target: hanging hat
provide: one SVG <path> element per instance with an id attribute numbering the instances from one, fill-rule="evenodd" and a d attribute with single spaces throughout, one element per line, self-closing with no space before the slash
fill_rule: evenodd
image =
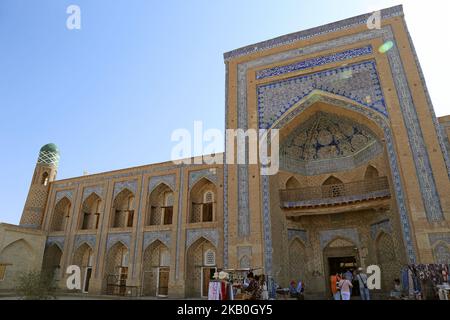
<path id="1" fill-rule="evenodd" d="M 229 275 L 229 274 L 223 271 L 222 270 L 219 274 L 219 276 L 218 276 L 220 280 L 223 280 L 228 279 Z"/>

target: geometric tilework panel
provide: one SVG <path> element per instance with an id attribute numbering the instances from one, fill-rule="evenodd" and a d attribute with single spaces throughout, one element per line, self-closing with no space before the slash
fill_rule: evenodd
<path id="1" fill-rule="evenodd" d="M 330 242 L 336 238 L 342 238 L 351 240 L 353 243 L 359 247 L 360 242 L 359 239 L 359 235 L 356 229 L 352 228 L 346 228 L 344 229 L 338 229 L 321 231 L 319 232 L 321 249 L 325 248 Z"/>
<path id="2" fill-rule="evenodd" d="M 113 195 L 114 199 L 122 190 L 127 189 L 133 193 L 133 195 L 136 195 L 137 189 L 137 181 L 135 180 L 131 180 L 133 181 L 129 181 L 117 182 L 114 187 L 114 197 Z"/>
<path id="3" fill-rule="evenodd" d="M 186 246 L 188 248 L 197 240 L 202 237 L 206 239 L 212 243 L 217 249 L 218 245 L 218 230 L 214 229 L 191 229 L 193 230 L 188 230 L 186 231 L 187 235 Z"/>
<path id="4" fill-rule="evenodd" d="M 440 243 L 433 248 L 433 253 L 435 261 L 435 263 L 440 264 L 450 264 L 450 246 L 443 243 Z"/>
<path id="5" fill-rule="evenodd" d="M 176 187 L 175 186 L 175 175 L 171 174 L 173 175 L 159 176 L 152 177 L 150 178 L 149 187 L 149 192 L 151 193 L 155 187 L 161 183 L 165 183 L 166 184 L 170 187 L 172 191 L 174 191 Z"/>
<path id="6" fill-rule="evenodd" d="M 110 234 L 108 235 L 107 244 L 107 250 L 108 252 L 110 248 L 117 243 L 120 242 L 128 248 L 130 248 L 131 234 L 129 233 L 118 233 L 116 234 Z"/>
<path id="7" fill-rule="evenodd" d="M 151 244 L 157 240 L 161 241 L 165 246 L 170 248 L 171 246 L 171 235 L 170 231 L 153 231 L 149 232 L 145 232 L 144 235 L 144 245 L 143 243 L 144 250 Z"/>
<path id="8" fill-rule="evenodd" d="M 372 240 L 375 240 L 379 233 L 380 232 L 382 231 L 388 234 L 391 234 L 392 232 L 392 227 L 389 219 L 386 219 L 371 225 L 370 227 L 370 231 Z"/>
<path id="9" fill-rule="evenodd" d="M 258 102 L 259 124 L 260 128 L 267 129 L 295 104 L 314 90 L 317 89 L 346 97 L 356 102 L 364 105 L 388 117 L 387 112 L 374 60 L 365 62 L 358 63 L 343 67 L 337 68 L 297 77 L 290 79 L 262 85 L 258 87 Z"/>
<path id="10" fill-rule="evenodd" d="M 72 200 L 73 196 L 73 190 L 62 190 L 64 191 L 59 191 L 56 193 L 55 202 L 56 203 L 58 203 L 61 199 L 66 198 L 69 200 Z"/>
<path id="11" fill-rule="evenodd" d="M 30 189 L 29 196 L 27 200 L 27 206 L 30 207 L 42 208 L 44 207 L 47 200 L 48 192 L 48 187 L 43 185 L 32 185 Z"/>
<path id="12" fill-rule="evenodd" d="M 289 246 L 289 280 L 293 280 L 297 281 L 301 279 L 303 280 L 305 275 L 305 250 L 303 246 L 299 240 L 295 238 Z"/>
<path id="13" fill-rule="evenodd" d="M 391 236 L 385 233 L 384 233 L 379 236 L 376 243 L 377 253 L 377 259 L 379 266 L 381 270 L 381 282 L 382 287 L 389 288 L 397 277 L 400 271 L 401 267 L 396 257 L 394 244 Z"/>
<path id="14" fill-rule="evenodd" d="M 240 246 L 238 247 L 237 248 L 237 258 L 239 262 L 238 264 L 240 268 L 247 268 L 251 267 L 252 263 L 252 247 L 250 246 Z"/>
<path id="15" fill-rule="evenodd" d="M 366 162 L 379 154 L 383 151 L 383 147 L 378 141 L 375 135 L 366 127 L 350 120 L 344 117 L 337 117 L 331 114 L 323 112 L 318 112 L 296 128 L 285 138 L 280 147 L 280 166 L 288 171 L 296 172 L 305 175 L 313 175 L 350 169 L 358 166 Z"/>
<path id="16" fill-rule="evenodd" d="M 89 187 L 86 187 L 83 192 L 83 197 L 82 201 L 84 202 L 86 199 L 87 198 L 93 193 L 97 194 L 100 198 L 103 198 L 103 187 L 101 186 L 93 186 Z"/>
<path id="17" fill-rule="evenodd" d="M 189 173 L 189 188 L 192 188 L 197 181 L 204 177 L 211 181 L 212 183 L 217 184 L 218 180 L 216 172 L 216 169 L 205 169 L 203 170 L 193 171 Z"/>
<path id="18" fill-rule="evenodd" d="M 311 161 L 352 156 L 357 153 L 366 148 L 366 146 L 376 142 L 376 136 L 368 129 L 361 124 L 355 123 L 346 118 L 337 117 L 331 114 L 322 112 L 318 112 L 310 118 L 297 129 L 289 135 L 282 147 L 286 153 L 290 156 L 303 161 Z"/>
<path id="19" fill-rule="evenodd" d="M 450 232 L 440 232 L 436 233 L 432 233 L 428 235 L 430 243 L 433 247 L 436 243 L 440 242 L 444 242 L 450 245 Z"/>
<path id="20" fill-rule="evenodd" d="M 306 230 L 294 229 L 288 229 L 288 240 L 289 242 L 296 237 L 302 240 L 305 245 L 308 241 L 308 237 L 307 232 Z"/>
<path id="21" fill-rule="evenodd" d="M 56 244 L 62 251 L 64 247 L 65 237 L 63 236 L 49 236 L 51 237 L 47 237 L 46 243 L 46 247 L 50 247 L 51 245 Z"/>
<path id="22" fill-rule="evenodd" d="M 59 153 L 50 151 L 40 151 L 37 162 L 39 164 L 49 165 L 54 167 L 58 167 L 60 157 Z"/>
<path id="23" fill-rule="evenodd" d="M 91 250 L 95 248 L 96 239 L 96 235 L 78 235 L 75 237 L 75 241 L 74 248 L 76 249 L 85 243 L 90 246 Z"/>

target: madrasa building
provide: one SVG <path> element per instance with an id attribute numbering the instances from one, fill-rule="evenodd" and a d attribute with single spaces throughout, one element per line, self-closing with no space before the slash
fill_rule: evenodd
<path id="1" fill-rule="evenodd" d="M 225 103 L 226 129 L 279 129 L 279 172 L 273 175 L 260 175 L 260 164 L 176 164 L 172 161 L 61 180 L 57 179 L 59 149 L 53 144 L 45 145 L 40 151 L 19 226 L 0 224 L 0 290 L 11 289 L 19 272 L 33 269 L 51 271 L 59 281 L 61 288 L 65 288 L 66 268 L 70 265 L 81 266 L 82 291 L 91 294 L 118 294 L 134 290 L 137 296 L 206 297 L 210 275 L 218 269 L 257 268 L 285 288 L 292 279 L 303 279 L 309 295 L 316 297 L 330 297 L 329 276 L 345 267 L 377 265 L 381 268 L 381 291 L 389 291 L 402 266 L 421 263 L 450 263 L 450 161 L 449 156 L 450 116 L 436 117 L 421 68 L 400 6 L 380 10 L 381 24 L 369 29 L 367 22 L 372 13 L 362 15 L 250 45 L 224 54 L 226 85 Z"/>

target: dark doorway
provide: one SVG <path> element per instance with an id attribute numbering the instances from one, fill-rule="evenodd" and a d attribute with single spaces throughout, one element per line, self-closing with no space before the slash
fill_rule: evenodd
<path id="1" fill-rule="evenodd" d="M 92 272 L 92 267 L 87 267 L 85 277 L 84 290 L 82 290 L 86 293 L 88 293 L 89 289 L 89 283 L 91 278 Z"/>
<path id="2" fill-rule="evenodd" d="M 357 267 L 356 256 L 349 256 L 345 257 L 328 257 L 330 276 L 337 273 L 344 275 L 347 271 L 351 271 L 353 275 L 355 270 L 356 272 Z M 352 296 L 359 296 L 359 285 L 353 276 L 352 283 L 353 285 Z"/>
<path id="3" fill-rule="evenodd" d="M 355 270 L 357 265 L 355 256 L 350 256 L 348 257 L 330 257 L 328 258 L 330 275 L 332 275 L 338 273 L 344 273 L 348 270 L 352 270 L 351 271 Z"/>

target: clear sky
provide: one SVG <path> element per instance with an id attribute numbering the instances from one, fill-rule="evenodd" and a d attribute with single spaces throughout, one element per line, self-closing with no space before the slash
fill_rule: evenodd
<path id="1" fill-rule="evenodd" d="M 35 0 L 0 0 L 0 178 L 0 221 L 11 223 L 19 222 L 40 147 L 49 142 L 57 143 L 61 152 L 58 179 L 80 176 L 84 171 L 94 173 L 169 160 L 173 143 L 170 139 L 173 130 L 179 128 L 192 129 L 194 120 L 202 120 L 205 128 L 224 128 L 224 72 L 223 53 L 253 43 L 401 3 L 389 0 L 362 1 L 258 0 L 199 0 L 177 1 L 123 0 Z M 448 79 L 450 68 L 448 61 L 450 0 L 407 1 L 403 2 L 408 25 L 422 64 L 437 115 L 450 114 Z M 71 3 L 81 7 L 81 30 L 67 30 L 66 25 L 66 9 Z"/>

